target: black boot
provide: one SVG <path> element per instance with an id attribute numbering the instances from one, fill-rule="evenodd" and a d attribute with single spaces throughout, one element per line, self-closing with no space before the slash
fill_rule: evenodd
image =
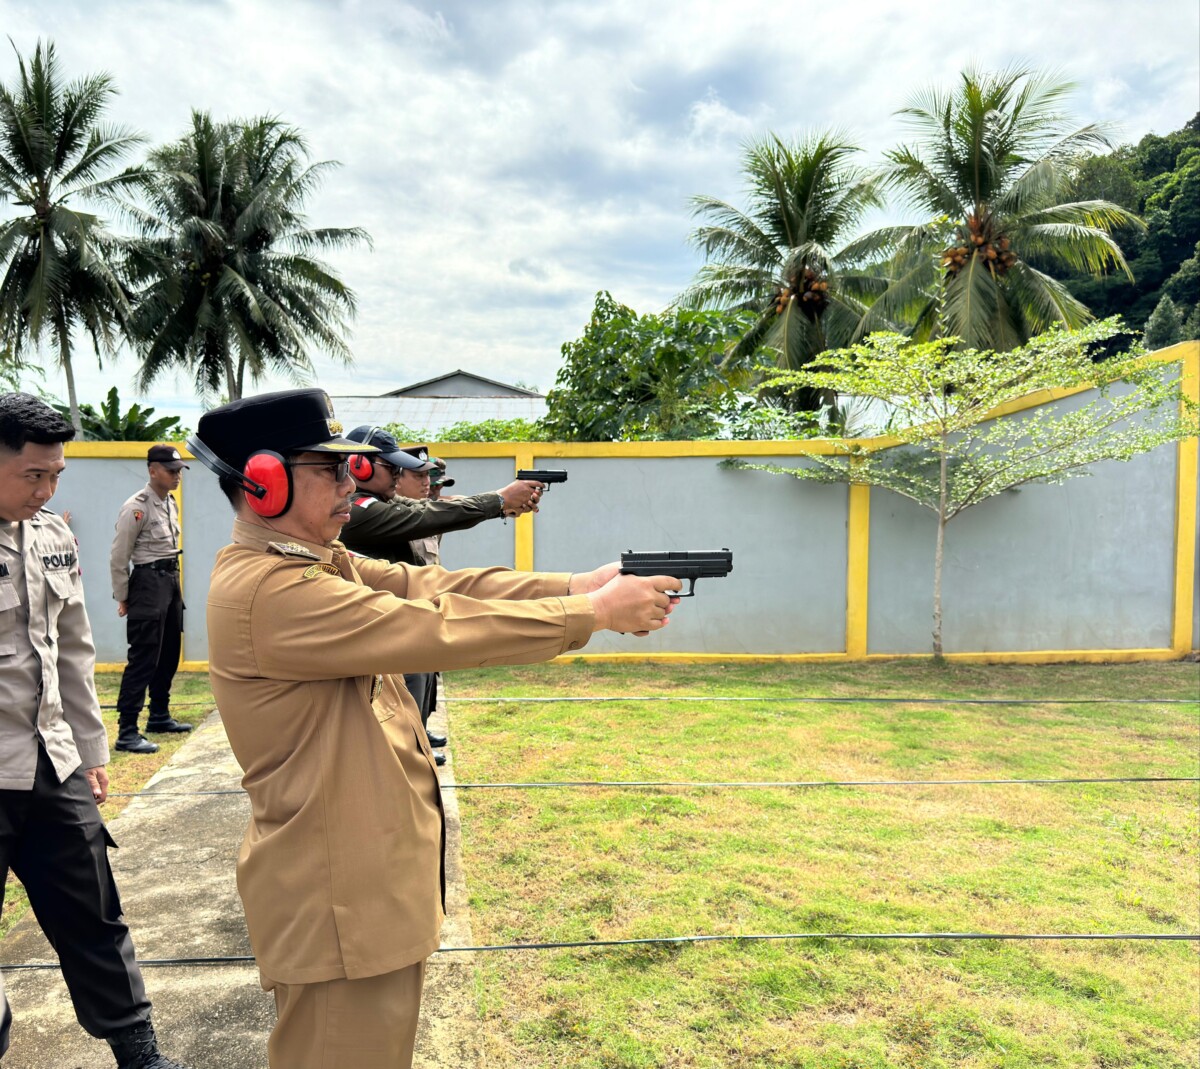
<path id="1" fill-rule="evenodd" d="M 140 754 L 146 754 L 157 753 L 159 746 L 140 735 L 136 728 L 130 729 L 122 729 L 119 734 L 115 746 L 115 750 Z"/>
<path id="2" fill-rule="evenodd" d="M 147 732 L 160 733 L 185 733 L 193 730 L 192 725 L 178 721 L 171 717 L 169 713 L 157 713 L 151 710 L 146 727 Z"/>
<path id="3" fill-rule="evenodd" d="M 114 1035 L 107 1038 L 117 1062 L 118 1069 L 186 1069 L 188 1068 L 166 1057 L 159 1052 L 154 1030 L 149 1020 L 126 1028 Z"/>

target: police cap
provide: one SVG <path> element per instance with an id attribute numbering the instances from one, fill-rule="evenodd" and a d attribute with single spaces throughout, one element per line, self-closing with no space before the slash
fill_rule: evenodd
<path id="1" fill-rule="evenodd" d="M 158 463 L 164 468 L 170 471 L 176 471 L 190 467 L 182 459 L 180 454 L 175 447 L 163 444 L 157 444 L 150 447 L 147 452 L 147 463 Z"/>
<path id="2" fill-rule="evenodd" d="M 335 419 L 332 402 L 322 389 L 302 389 L 261 394 L 234 401 L 206 413 L 199 420 L 196 436 L 205 447 L 230 466 L 240 469 L 251 454 L 265 449 L 284 455 L 306 452 L 318 452 L 342 455 L 379 452 L 373 446 L 351 441 L 342 436 L 343 426 Z"/>
<path id="3" fill-rule="evenodd" d="M 428 447 L 423 445 L 402 448 L 401 452 L 415 458 L 419 465 L 414 469 L 418 472 L 432 472 L 437 467 L 431 460 L 428 453 Z"/>

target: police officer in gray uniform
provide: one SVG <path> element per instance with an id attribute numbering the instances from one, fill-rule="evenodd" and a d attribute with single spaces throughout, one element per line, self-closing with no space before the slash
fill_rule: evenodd
<path id="1" fill-rule="evenodd" d="M 180 485 L 181 470 L 187 467 L 174 446 L 154 445 L 147 451 L 148 484 L 124 502 L 117 518 L 110 559 L 113 596 L 118 605 L 118 615 L 127 619 L 128 657 L 117 700 L 118 720 L 117 750 L 153 754 L 159 747 L 139 734 L 138 721 L 148 687 L 150 706 L 146 731 L 154 733 L 190 732 L 191 725 L 174 720 L 169 711 L 170 690 L 180 657 L 184 606 L 179 583 L 179 525 L 177 505 L 171 493 Z"/>
<path id="2" fill-rule="evenodd" d="M 108 744 L 93 681 L 95 652 L 84 602 L 75 540 L 64 521 L 44 507 L 53 495 L 64 465 L 62 443 L 74 437 L 73 428 L 48 406 L 24 393 L 0 394 L 0 883 L 10 868 L 23 883 L 36 919 L 56 953 L 78 1020 L 90 1035 L 108 1040 L 120 1069 L 183 1069 L 158 1051 L 145 991 L 106 852 L 113 843 L 96 807 L 107 797 Z M 0 993 L 0 1050 L 9 1017 L 8 1003 Z"/>

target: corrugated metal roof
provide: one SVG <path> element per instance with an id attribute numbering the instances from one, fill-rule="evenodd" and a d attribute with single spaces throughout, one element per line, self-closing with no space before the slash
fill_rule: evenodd
<path id="1" fill-rule="evenodd" d="M 497 388 L 496 396 L 541 396 L 537 391 L 509 384 L 461 369 L 440 375 L 387 392 L 384 396 L 390 397 L 403 396 L 412 391 L 442 382 L 449 382 L 458 376 Z M 431 394 L 435 396 L 453 396 L 449 394 Z M 430 396 L 429 393 L 421 396 Z"/>
<path id="2" fill-rule="evenodd" d="M 546 413 L 546 399 L 540 396 L 450 397 L 407 397 L 342 395 L 332 397 L 336 418 L 348 429 L 361 425 L 380 425 L 400 423 L 436 441 L 441 431 L 460 422 L 520 419 L 535 421 Z"/>

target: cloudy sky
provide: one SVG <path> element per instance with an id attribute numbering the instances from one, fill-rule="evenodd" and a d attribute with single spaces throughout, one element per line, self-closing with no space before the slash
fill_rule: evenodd
<path id="1" fill-rule="evenodd" d="M 333 394 L 378 393 L 458 368 L 549 389 L 563 342 L 578 337 L 600 288 L 640 311 L 659 310 L 688 283 L 700 263 L 688 244 L 690 195 L 705 193 L 739 201 L 739 146 L 770 131 L 786 137 L 829 126 L 846 129 L 860 142 L 867 164 L 905 137 L 894 111 L 920 86 L 949 83 L 971 61 L 992 68 L 1018 62 L 1057 69 L 1079 84 L 1072 110 L 1081 121 L 1111 122 L 1124 142 L 1178 128 L 1198 110 L 1200 9 L 1194 0 L 1111 0 L 901 3 L 878 0 L 815 4 L 717 0 L 595 0 L 554 3 L 496 0 L 403 3 L 396 0 L 0 0 L 3 30 L 26 55 L 40 37 L 53 39 L 69 75 L 107 70 L 121 89 L 110 116 L 160 142 L 181 136 L 195 107 L 221 118 L 275 114 L 305 130 L 315 158 L 341 162 L 309 207 L 313 225 L 359 225 L 371 232 L 375 249 L 341 255 L 333 263 L 359 295 L 352 371 L 317 356 L 318 383 Z M 128 356 L 99 372 L 85 350 L 77 359 L 81 400 L 98 401 L 114 382 L 132 400 L 133 360 Z M 164 378 L 145 399 L 194 426 L 199 409 L 186 380 Z M 0 80 L 11 82 L 16 60 L 0 51 Z M 48 370 L 46 387 L 65 396 L 62 372 Z"/>

